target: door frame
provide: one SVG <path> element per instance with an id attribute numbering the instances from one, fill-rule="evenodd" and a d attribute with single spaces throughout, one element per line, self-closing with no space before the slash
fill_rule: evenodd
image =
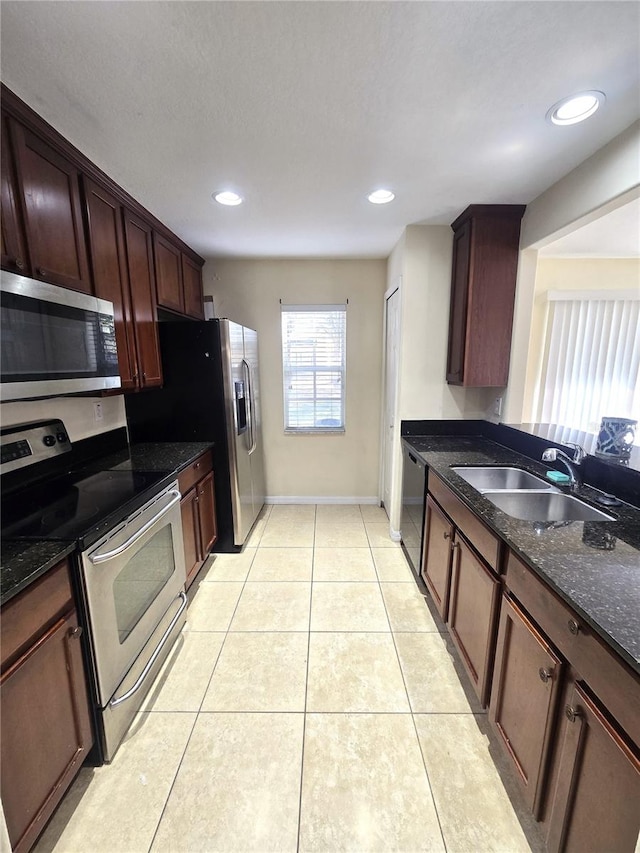
<path id="1" fill-rule="evenodd" d="M 395 389 L 394 412 L 394 426 L 392 439 L 394 462 L 392 466 L 390 487 L 391 507 L 385 507 L 390 521 L 390 537 L 395 541 L 400 541 L 400 511 L 397 512 L 396 527 L 390 510 L 396 505 L 394 484 L 400 445 L 398 426 L 399 388 L 402 329 L 402 275 L 398 275 L 394 282 L 384 293 L 383 313 L 382 348 L 382 369 L 381 376 L 382 402 L 380 418 L 380 432 L 381 438 L 380 447 L 379 484 L 379 503 L 382 504 L 384 500 L 386 436 L 385 420 L 387 404 L 386 372 L 387 368 L 387 302 L 394 293 L 398 292 L 398 310 L 400 321 L 398 325 L 398 366 Z"/>

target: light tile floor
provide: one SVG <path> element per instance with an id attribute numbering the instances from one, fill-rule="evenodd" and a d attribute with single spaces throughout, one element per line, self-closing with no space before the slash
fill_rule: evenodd
<path id="1" fill-rule="evenodd" d="M 242 554 L 212 556 L 190 591 L 188 624 L 111 766 L 83 768 L 36 847 L 37 853 L 138 853 L 313 851 L 335 853 L 446 851 L 453 853 L 515 853 L 542 850 L 538 829 L 523 807 L 519 792 L 501 781 L 491 756 L 501 763 L 486 721 L 453 655 L 447 633 L 416 584 L 399 545 L 391 541 L 384 509 L 370 506 L 265 506 Z"/>

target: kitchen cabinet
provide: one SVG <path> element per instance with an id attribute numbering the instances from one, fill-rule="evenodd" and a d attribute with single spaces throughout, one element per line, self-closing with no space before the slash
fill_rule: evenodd
<path id="1" fill-rule="evenodd" d="M 553 795 L 547 845 L 550 853 L 600 853 L 605 850 L 616 851 L 635 851 L 640 827 L 640 760 L 618 727 L 609 719 L 607 714 L 579 683 L 571 681 L 568 699 L 563 710 L 565 729 L 559 738 L 560 759 L 557 785 Z"/>
<path id="2" fill-rule="evenodd" d="M 26 244 L 30 260 L 30 273 L 33 278 L 90 294 L 92 287 L 82 215 L 78 168 L 47 142 L 14 119 L 8 118 L 9 128 L 15 164 L 19 199 L 24 217 Z"/>
<path id="3" fill-rule="evenodd" d="M 0 677 L 1 745 L 1 797 L 12 849 L 21 853 L 30 849 L 77 773 L 93 742 L 89 707 L 81 646 L 81 633 L 71 591 L 68 562 L 65 560 L 2 607 L 2 673 Z"/>
<path id="4" fill-rule="evenodd" d="M 476 693 L 483 706 L 487 705 L 496 632 L 497 615 L 500 597 L 500 582 L 497 575 L 500 563 L 501 547 L 498 538 L 475 517 L 440 479 L 429 472 L 425 520 L 423 558 L 421 574 L 441 616 L 448 624 L 452 641 L 456 647 Z"/>
<path id="5" fill-rule="evenodd" d="M 519 246 L 520 224 L 525 208 L 520 205 L 471 205 L 451 225 L 454 232 L 448 354 L 446 378 L 448 383 L 470 387 L 503 387 L 507 385 Z"/>
<path id="6" fill-rule="evenodd" d="M 523 612 L 508 596 L 504 596 L 502 603 L 495 669 L 491 696 L 490 719 L 514 764 L 525 793 L 525 799 L 535 816 L 539 815 L 545 780 L 545 772 L 550 751 L 563 664 L 554 649 Z"/>
<path id="7" fill-rule="evenodd" d="M 523 784 L 525 796 L 536 817 L 540 818 L 549 851 L 633 853 L 640 828 L 640 749 L 640 679 L 621 659 L 617 657 L 567 604 L 561 600 L 511 551 L 506 562 L 505 587 L 491 696 L 490 719 Z"/>
<path id="8" fill-rule="evenodd" d="M 137 358 L 137 374 L 134 370 L 133 379 L 141 389 L 162 386 L 162 366 L 156 316 L 154 290 L 154 275 L 152 241 L 152 228 L 143 220 L 126 208 L 123 212 L 124 220 L 125 248 L 131 300 L 131 308 Z"/>
<path id="9" fill-rule="evenodd" d="M 204 317 L 203 306 L 203 294 L 201 274 L 201 267 L 180 250 L 178 246 L 154 232 L 154 255 L 156 274 L 156 295 L 158 307 L 167 309 L 201 319 Z"/>
<path id="10" fill-rule="evenodd" d="M 26 241 L 22 215 L 19 203 L 17 182 L 9 132 L 9 118 L 2 113 L 1 122 L 1 158 L 0 162 L 1 172 L 1 262 L 2 268 L 24 275 L 30 275 L 30 266 L 26 246 Z"/>
<path id="11" fill-rule="evenodd" d="M 180 491 L 183 495 L 181 505 L 186 571 L 186 587 L 190 586 L 207 557 L 217 538 L 217 529 L 214 486 L 214 476 L 212 468 L 212 455 L 210 451 L 200 456 L 186 469 L 179 474 L 178 481 Z"/>
<path id="12" fill-rule="evenodd" d="M 100 185 L 85 177 L 83 182 L 92 269 L 96 296 L 113 302 L 119 366 L 123 392 L 161 385 L 162 380 L 161 364 L 153 295 L 153 269 L 150 248 L 150 229 L 124 209 L 117 198 Z"/>

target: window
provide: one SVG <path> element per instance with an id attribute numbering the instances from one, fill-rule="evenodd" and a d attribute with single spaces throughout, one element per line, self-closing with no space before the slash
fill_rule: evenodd
<path id="1" fill-rule="evenodd" d="M 283 359 L 284 421 L 285 432 L 343 432 L 345 428 L 346 313 L 346 305 L 283 305 L 281 311 Z"/>
<path id="2" fill-rule="evenodd" d="M 601 418 L 605 416 L 640 418 L 640 296 L 637 292 L 585 293 L 550 291 L 549 296 L 549 315 L 546 348 L 537 404 L 537 420 L 542 423 L 553 423 L 597 434 Z"/>

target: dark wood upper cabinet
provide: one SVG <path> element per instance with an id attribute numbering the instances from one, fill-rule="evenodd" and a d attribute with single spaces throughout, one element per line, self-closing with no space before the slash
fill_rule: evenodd
<path id="1" fill-rule="evenodd" d="M 107 191 L 89 179 L 85 177 L 83 183 L 88 226 L 89 240 L 95 295 L 112 302 L 114 306 L 116 339 L 122 390 L 131 390 L 138 387 L 137 378 L 138 372 L 136 348 L 128 277 L 121 203 Z"/>
<path id="2" fill-rule="evenodd" d="M 3 114 L 1 122 L 1 236 L 2 240 L 1 257 L 2 268 L 24 275 L 30 275 L 30 264 L 27 252 L 22 212 L 19 200 L 16 175 L 10 137 L 9 124 L 9 118 Z"/>
<path id="3" fill-rule="evenodd" d="M 24 208 L 26 233 L 31 261 L 31 275 L 36 279 L 91 294 L 92 289 L 82 214 L 78 169 L 55 149 L 16 121 L 9 119 L 18 186 Z"/>
<path id="4" fill-rule="evenodd" d="M 182 252 L 182 276 L 184 299 L 184 313 L 192 317 L 199 319 L 204 319 L 202 272 L 202 266 L 194 261 Z"/>
<path id="5" fill-rule="evenodd" d="M 124 213 L 124 225 L 127 265 L 131 297 L 132 312 L 139 374 L 135 378 L 141 388 L 156 387 L 162 385 L 162 368 L 157 327 L 154 290 L 153 242 L 151 226 L 125 208 Z"/>
<path id="6" fill-rule="evenodd" d="M 180 249 L 158 234 L 154 232 L 153 239 L 154 256 L 156 273 L 156 294 L 158 306 L 178 312 L 184 313 L 184 301 L 182 279 L 182 265 Z"/>
<path id="7" fill-rule="evenodd" d="M 561 745 L 558 776 L 552 800 L 547 845 L 550 853 L 598 853 L 605 850 L 617 853 L 632 853 L 637 849 L 636 844 L 640 827 L 640 762 L 637 755 L 622 733 L 599 705 L 579 684 L 573 683 L 563 713 L 564 731 L 560 731 Z"/>
<path id="8" fill-rule="evenodd" d="M 503 387 L 507 385 L 519 246 L 520 226 L 525 207 L 521 205 L 471 205 L 451 224 L 454 234 L 447 376 L 447 383 L 469 387 Z"/>
<path id="9" fill-rule="evenodd" d="M 525 799 L 535 816 L 539 817 L 544 791 L 545 776 L 552 740 L 557 703 L 564 665 L 552 647 L 519 607 L 505 594 L 502 601 L 496 660 L 491 693 L 490 720 L 513 763 L 523 787 Z"/>

